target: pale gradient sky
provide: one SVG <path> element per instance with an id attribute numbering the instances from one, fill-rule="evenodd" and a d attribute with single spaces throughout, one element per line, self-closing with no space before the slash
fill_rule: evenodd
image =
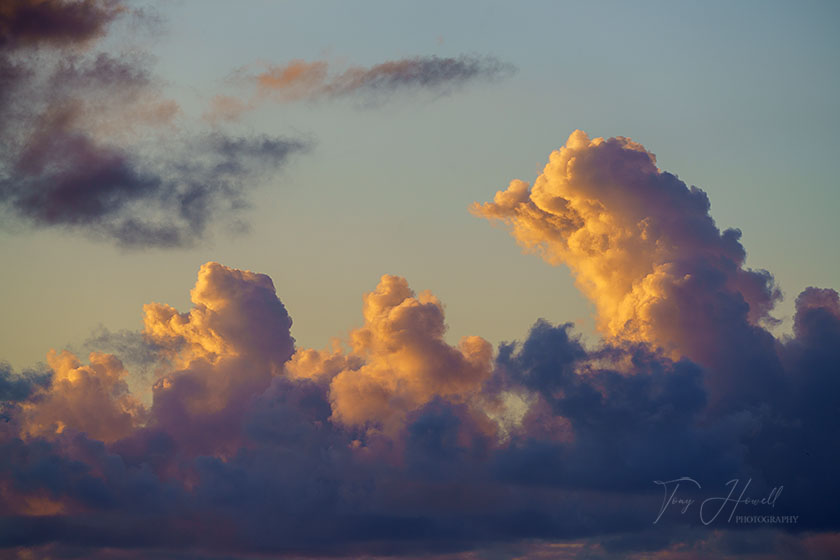
<path id="1" fill-rule="evenodd" d="M 185 311 L 197 269 L 208 260 L 270 274 L 294 321 L 292 332 L 300 346 L 319 348 L 361 322 L 361 296 L 385 273 L 404 275 L 415 290 L 431 289 L 446 305 L 451 341 L 473 333 L 494 342 L 523 338 L 536 318 L 577 322 L 584 332 L 592 332 L 592 309 L 575 288 L 566 268 L 551 268 L 535 257 L 523 255 L 508 233 L 468 214 L 469 203 L 488 200 L 513 179 L 534 180 L 552 152 L 578 127 L 593 136 L 629 136 L 657 155 L 659 167 L 708 192 L 718 226 L 741 228 L 750 266 L 771 270 L 786 296 L 776 316 L 790 318 L 794 296 L 807 286 L 840 287 L 837 160 L 840 123 L 840 37 L 836 32 L 840 6 L 834 2 L 502 2 L 474 3 L 183 1 L 153 4 L 166 24 L 151 37 L 131 36 L 157 58 L 155 69 L 186 114 L 199 117 L 214 94 L 237 91 L 223 82 L 238 66 L 306 59 L 366 66 L 415 55 L 492 55 L 519 70 L 499 83 L 475 82 L 445 97 L 412 93 L 371 109 L 352 100 L 267 104 L 231 129 L 309 139 L 314 145 L 252 194 L 253 208 L 241 215 L 252 231 L 234 237 L 215 227 L 213 238 L 192 249 L 128 251 L 66 231 L 0 230 L 0 357 L 19 369 L 41 361 L 49 348 L 78 347 L 100 324 L 112 330 L 141 328 L 143 303 L 163 301 Z M 121 46 L 126 37 L 114 36 L 108 41 Z"/>

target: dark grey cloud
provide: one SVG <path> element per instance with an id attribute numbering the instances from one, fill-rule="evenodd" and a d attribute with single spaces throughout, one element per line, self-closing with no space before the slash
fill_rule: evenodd
<path id="1" fill-rule="evenodd" d="M 10 211 L 34 225 L 68 227 L 106 236 L 124 247 L 170 247 L 188 245 L 201 238 L 213 217 L 240 209 L 245 205 L 247 188 L 264 173 L 281 167 L 291 153 L 305 149 L 305 145 L 298 141 L 275 138 L 235 138 L 216 133 L 190 140 L 174 147 L 178 159 L 164 160 L 143 159 L 122 148 L 100 144 L 80 133 L 62 129 L 60 122 L 48 129 L 38 143 L 31 143 L 13 166 L 13 173 L 0 181 L 0 197 Z"/>
<path id="2" fill-rule="evenodd" d="M 0 197 L 15 214 L 38 226 L 59 226 L 77 228 L 95 234 L 102 234 L 125 247 L 170 247 L 187 245 L 201 238 L 211 220 L 219 214 L 239 210 L 245 205 L 247 188 L 264 173 L 281 167 L 291 153 L 305 149 L 305 145 L 298 141 L 267 137 L 247 138 L 230 137 L 215 133 L 192 139 L 174 147 L 177 151 L 175 159 L 143 159 L 119 147 L 97 144 L 88 137 L 58 127 L 48 129 L 41 143 L 30 145 L 14 166 L 16 173 L 0 182 Z"/>
<path id="3" fill-rule="evenodd" d="M 44 44 L 62 45 L 77 44 L 104 34 L 108 25 L 120 14 L 121 2 L 114 0 L 81 0 L 75 1 L 53 0 L 6 0 L 0 11 L 0 49 L 16 48 Z"/>
<path id="4" fill-rule="evenodd" d="M 111 21 L 130 10 L 118 2 L 76 2 L 52 0 L 45 2 L 14 2 L 0 13 L 0 148 L 0 210 L 8 222 L 37 227 L 65 228 L 112 241 L 123 247 L 172 247 L 189 245 L 201 239 L 215 222 L 228 220 L 247 206 L 247 194 L 266 174 L 280 169 L 292 154 L 306 149 L 305 141 L 265 136 L 237 137 L 218 130 L 211 133 L 178 133 L 173 121 L 179 110 L 175 103 L 162 97 L 148 57 L 136 53 L 108 54 L 91 50 L 92 41 L 106 32 Z"/>
<path id="5" fill-rule="evenodd" d="M 151 340 L 138 331 L 127 330 L 111 331 L 104 327 L 99 327 L 82 343 L 85 349 L 115 354 L 123 363 L 145 367 L 155 364 L 161 359 L 159 354 L 162 349 Z"/>
<path id="6" fill-rule="evenodd" d="M 5 362 L 0 362 L 0 403 L 15 403 L 27 400 L 37 389 L 49 385 L 51 378 L 51 373 L 48 371 L 26 370 L 20 373 L 15 373 L 9 364 Z"/>
<path id="7" fill-rule="evenodd" d="M 477 79 L 498 79 L 508 75 L 515 71 L 515 67 L 492 57 L 483 57 L 463 55 L 456 57 L 416 57 L 384 62 L 368 68 L 352 68 L 327 81 L 323 86 L 321 91 L 328 96 L 341 96 L 358 92 L 370 94 L 379 94 L 406 89 L 447 90 Z"/>
<path id="8" fill-rule="evenodd" d="M 676 363 L 651 353 L 643 347 L 620 348 L 608 347 L 592 353 L 586 351 L 577 339 L 569 336 L 569 325 L 555 327 L 539 321 L 519 351 L 513 352 L 512 346 L 502 346 L 499 356 L 499 367 L 513 387 L 523 386 L 536 392 L 548 407 L 533 407 L 533 414 L 526 416 L 524 433 L 515 435 L 507 449 L 497 455 L 497 468 L 501 476 L 515 479 L 524 484 L 554 484 L 572 487 L 627 491 L 643 488 L 653 480 L 677 478 L 686 472 L 716 480 L 740 469 L 737 433 L 728 438 L 721 421 L 700 423 L 708 399 L 703 384 L 704 370 L 687 359 Z M 552 442 L 541 427 L 558 415 L 569 422 L 569 438 Z M 604 361 L 617 363 L 630 362 L 633 366 L 630 374 L 594 365 Z"/>

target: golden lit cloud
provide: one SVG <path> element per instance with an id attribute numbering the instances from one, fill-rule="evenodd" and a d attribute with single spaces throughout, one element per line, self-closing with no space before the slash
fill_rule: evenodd
<path id="1" fill-rule="evenodd" d="M 298 350 L 287 368 L 294 377 L 331 378 L 329 392 L 334 419 L 345 424 L 358 425 L 378 423 L 389 428 L 398 427 L 406 415 L 439 396 L 457 403 L 478 390 L 491 373 L 492 347 L 485 339 L 475 336 L 463 337 L 457 348 L 450 346 L 443 340 L 445 329 L 443 306 L 437 298 L 427 291 L 417 295 L 410 289 L 406 279 L 385 274 L 374 291 L 363 297 L 364 326 L 350 332 L 351 352 L 345 356 L 337 346 L 325 351 Z"/>
<path id="2" fill-rule="evenodd" d="M 83 365 L 76 356 L 66 350 L 60 353 L 53 350 L 48 355 L 48 362 L 54 373 L 52 385 L 43 392 L 35 402 L 24 404 L 23 431 L 30 436 L 47 436 L 61 433 L 66 429 L 84 432 L 90 437 L 107 442 L 116 440 L 130 433 L 132 429 L 145 420 L 146 412 L 142 405 L 129 393 L 125 378 L 127 373 L 119 359 L 112 355 L 94 352 L 89 355 L 89 365 Z"/>
<path id="3" fill-rule="evenodd" d="M 250 359 L 282 364 L 291 352 L 293 341 L 289 335 L 291 320 L 276 296 L 272 281 L 268 276 L 247 271 L 232 269 L 210 261 L 201 267 L 195 287 L 190 292 L 194 307 L 187 313 L 178 313 L 176 309 L 166 304 L 153 303 L 145 305 L 144 334 L 157 344 L 166 349 L 177 364 L 186 368 L 193 360 L 203 359 L 213 363 L 222 357 L 246 355 Z"/>
<path id="4" fill-rule="evenodd" d="M 638 143 L 624 137 L 591 139 L 581 130 L 573 132 L 564 146 L 551 154 L 548 163 L 533 185 L 515 179 L 490 202 L 471 206 L 474 215 L 507 223 L 513 236 L 527 250 L 536 252 L 553 265 L 566 264 L 575 276 L 578 287 L 596 304 L 598 329 L 608 338 L 653 343 L 678 356 L 699 357 L 698 332 L 715 324 L 712 308 L 746 302 L 750 322 L 763 321 L 778 296 L 769 274 L 743 268 L 745 254 L 736 230 L 719 231 L 709 214 L 709 202 L 704 192 L 679 180 L 675 175 L 657 169 L 655 156 Z M 724 303 L 721 293 L 732 300 Z"/>

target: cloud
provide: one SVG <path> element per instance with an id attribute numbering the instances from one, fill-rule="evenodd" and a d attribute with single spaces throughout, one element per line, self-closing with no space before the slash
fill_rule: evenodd
<path id="1" fill-rule="evenodd" d="M 627 138 L 593 139 L 576 130 L 563 148 L 553 153 L 545 169 L 532 186 L 518 180 L 496 195 L 492 203 L 472 205 L 473 214 L 507 223 L 519 244 L 553 264 L 568 264 L 582 291 L 596 303 L 599 327 L 609 343 L 623 349 L 635 344 L 677 360 L 690 360 L 700 366 L 707 405 L 698 409 L 673 395 L 665 401 L 685 412 L 695 409 L 700 426 L 712 431 L 703 435 L 691 420 L 680 433 L 679 444 L 697 443 L 720 459 L 734 460 L 743 452 L 741 470 L 766 480 L 796 480 L 798 498 L 789 497 L 792 508 L 809 509 L 800 499 L 819 488 L 834 488 L 837 484 L 822 466 L 837 460 L 838 446 L 827 444 L 818 433 L 837 422 L 830 412 L 837 404 L 833 396 L 839 357 L 834 348 L 840 337 L 838 296 L 835 290 L 810 288 L 798 296 L 793 338 L 776 339 L 764 326 L 773 324 L 770 311 L 780 296 L 770 273 L 744 268 L 745 255 L 737 230 L 719 231 L 710 216 L 708 198 L 698 187 L 688 187 L 674 175 L 656 168 L 654 155 Z M 548 368 L 548 377 L 567 402 L 571 393 L 561 373 L 570 367 L 563 360 Z M 598 388 L 585 410 L 604 405 L 609 392 L 608 376 L 594 384 Z M 658 407 L 628 386 L 621 392 L 634 394 L 639 413 L 654 413 Z M 820 526 L 833 527 L 837 517 L 821 507 L 809 508 Z M 696 465 L 711 465 L 680 445 L 676 457 L 696 457 Z M 633 384 L 640 383 L 638 358 L 632 357 Z M 544 359 L 556 351 L 545 343 L 537 354 Z M 550 452 L 559 462 L 557 471 L 570 468 L 563 456 Z M 607 423 L 609 427 L 634 425 L 628 418 Z M 609 441 L 607 434 L 591 434 L 586 441 Z M 696 382 L 681 381 L 682 399 Z M 628 451 L 646 449 L 642 442 L 635 442 Z M 665 389 L 664 379 L 653 384 L 659 392 Z M 522 353 L 542 329 L 533 331 Z M 557 335 L 554 348 L 560 347 L 564 336 Z M 574 415 L 563 413 L 575 427 Z M 647 429 L 646 440 L 655 432 Z"/>
<path id="2" fill-rule="evenodd" d="M 178 104 L 164 97 L 147 56 L 130 51 L 109 53 L 92 50 L 117 17 L 138 17 L 120 2 L 50 0 L 45 2 L 15 1 L 0 10 L 0 178 L 0 209 L 10 221 L 41 228 L 64 228 L 113 241 L 121 247 L 173 247 L 195 244 L 215 223 L 241 211 L 247 204 L 247 192 L 266 175 L 279 169 L 292 154 L 307 148 L 303 141 L 273 137 L 236 137 L 219 130 L 204 134 L 182 133 Z"/>
<path id="3" fill-rule="evenodd" d="M 508 344 L 500 349 L 497 363 L 507 382 L 513 387 L 533 391 L 537 398 L 523 418 L 519 429 L 513 431 L 511 444 L 497 455 L 497 467 L 503 478 L 512 477 L 524 484 L 556 484 L 573 488 L 620 489 L 638 488 L 667 473 L 692 472 L 707 479 L 718 479 L 736 471 L 740 466 L 737 431 L 727 436 L 726 432 L 740 429 L 722 420 L 709 418 L 700 423 L 707 401 L 702 369 L 688 360 L 676 362 L 649 352 L 642 347 L 605 347 L 593 352 L 588 351 L 570 333 L 571 325 L 554 326 L 538 321 L 520 349 Z"/>
<path id="4" fill-rule="evenodd" d="M 91 437 L 106 442 L 110 442 L 125 436 L 144 419 L 145 411 L 141 404 L 129 393 L 124 379 L 127 373 L 121 362 L 112 355 L 91 352 L 89 366 L 82 365 L 76 357 L 67 351 L 59 353 L 53 351 L 48 356 L 48 362 L 53 372 L 50 386 L 34 396 L 36 404 L 27 403 L 23 406 L 22 419 L 22 434 L 27 437 L 40 436 L 48 437 L 68 429 L 86 433 Z"/>
<path id="5" fill-rule="evenodd" d="M 406 413 L 416 410 L 439 396 L 456 402 L 477 391 L 490 374 L 491 345 L 477 335 L 464 337 L 457 348 L 450 347 L 443 339 L 445 327 L 442 303 L 428 291 L 415 295 L 404 278 L 384 275 L 374 292 L 365 295 L 363 310 L 366 325 L 350 333 L 351 353 L 344 357 L 339 350 L 326 351 L 300 350 L 293 356 L 288 368 L 295 377 L 321 379 L 330 376 L 329 388 L 334 418 L 340 422 L 352 425 L 363 425 L 370 422 L 391 427 L 394 423 L 401 424 Z"/>
<path id="6" fill-rule="evenodd" d="M 42 227 L 68 227 L 111 239 L 123 247 L 172 247 L 190 245 L 200 240 L 217 214 L 236 211 L 246 204 L 245 194 L 248 187 L 262 175 L 283 165 L 290 154 L 305 148 L 301 142 L 274 138 L 239 138 L 213 134 L 191 140 L 177 147 L 175 158 L 145 159 L 118 147 L 97 143 L 87 136 L 64 128 L 62 123 L 50 122 L 42 137 L 35 138 L 14 164 L 14 175 L 0 182 L 0 196 L 11 212 L 31 224 Z"/>
<path id="7" fill-rule="evenodd" d="M 628 138 L 590 139 L 583 131 L 574 131 L 564 146 L 551 154 L 548 164 L 532 186 L 516 179 L 491 202 L 471 206 L 473 214 L 508 224 L 514 237 L 526 250 L 538 252 L 548 263 L 568 265 L 580 289 L 596 304 L 598 329 L 609 339 L 650 343 L 675 358 L 686 357 L 710 368 L 715 399 L 726 393 L 757 400 L 764 397 L 758 387 L 769 387 L 780 380 L 780 366 L 773 357 L 773 339 L 760 325 L 773 322 L 769 312 L 781 295 L 769 273 L 744 267 L 746 253 L 739 241 L 741 231 L 730 229 L 720 233 L 709 213 L 709 199 L 701 189 L 686 186 L 677 176 L 657 168 L 655 156 Z"/>
<path id="8" fill-rule="evenodd" d="M 83 0 L 79 1 L 45 0 L 8 0 L 0 10 L 0 48 L 19 48 L 42 44 L 63 45 L 80 43 L 103 35 L 109 25 L 123 10 L 119 2 L 112 0 Z"/>
<path id="9" fill-rule="evenodd" d="M 283 66 L 268 66 L 264 72 L 254 75 L 248 75 L 241 72 L 232 79 L 242 81 L 254 87 L 254 92 L 248 101 L 226 95 L 215 96 L 205 117 L 211 120 L 235 120 L 247 111 L 252 110 L 267 101 L 282 102 L 360 96 L 370 103 L 379 103 L 400 92 L 428 91 L 443 94 L 449 93 L 471 81 L 500 79 L 512 73 L 516 68 L 491 57 L 462 56 L 441 58 L 434 56 L 416 57 L 384 62 L 370 67 L 351 67 L 345 70 L 331 72 L 327 61 L 312 61 L 294 60 Z"/>
<path id="10" fill-rule="evenodd" d="M 117 331 L 111 331 L 103 326 L 99 326 L 83 344 L 86 349 L 94 348 L 117 355 L 123 362 L 143 368 L 157 363 L 162 349 L 155 344 L 140 332 L 125 329 Z"/>
<path id="11" fill-rule="evenodd" d="M 271 279 L 265 275 L 232 269 L 213 262 L 202 265 L 191 296 L 194 307 L 190 312 L 181 314 L 166 304 L 145 305 L 144 336 L 160 348 L 177 369 L 161 375 L 154 384 L 151 429 L 161 430 L 184 448 L 205 453 L 217 452 L 221 449 L 233 450 L 239 442 L 241 423 L 252 399 L 267 389 L 294 351 L 294 340 L 290 333 L 292 321 L 276 294 Z"/>
<path id="12" fill-rule="evenodd" d="M 149 304 L 145 306 L 145 336 L 161 347 L 174 350 L 178 363 L 186 365 L 200 359 L 213 363 L 227 356 L 244 355 L 268 364 L 282 365 L 293 352 L 294 340 L 290 335 L 291 320 L 276 295 L 271 279 L 266 275 L 232 269 L 211 261 L 201 267 L 196 285 L 190 294 L 194 307 L 188 314 L 179 314 L 173 307 L 163 304 Z"/>
<path id="13" fill-rule="evenodd" d="M 0 373 L 3 411 L 0 432 L 0 548 L 39 556 L 224 558 L 273 557 L 539 558 L 832 557 L 840 519 L 832 501 L 813 498 L 840 494 L 834 470 L 840 458 L 837 441 L 840 349 L 840 297 L 834 289 L 808 288 L 797 299 L 793 334 L 777 338 L 765 329 L 777 293 L 769 273 L 747 270 L 738 237 L 715 228 L 705 195 L 655 167 L 651 154 L 629 139 L 591 140 L 577 132 L 532 188 L 516 183 L 475 212 L 508 221 L 518 239 L 553 261 L 569 263 L 585 293 L 596 301 L 604 340 L 587 346 L 570 325 L 537 321 L 521 342 L 504 343 L 495 351 L 478 335 L 448 345 L 443 303 L 428 292 L 415 293 L 403 277 L 385 275 L 363 299 L 362 325 L 322 350 L 295 348 L 292 321 L 268 276 L 211 262 L 201 266 L 186 312 L 158 302 L 145 305 L 144 350 L 157 356 L 151 404 L 143 407 L 126 388 L 126 369 L 115 356 L 92 352 L 86 364 L 68 352 L 49 354 L 51 373 Z M 797 515 L 796 525 L 756 527 L 727 521 L 728 511 L 709 526 L 702 524 L 696 504 L 684 514 L 672 506 L 655 525 L 663 490 L 652 481 L 691 476 L 703 487 L 685 495 L 694 499 L 726 495 L 728 480 L 750 481 L 748 496 L 759 499 L 784 486 L 774 507 L 740 503 L 738 514 Z M 514 295 L 502 293 L 492 305 L 515 305 Z M 610 313 L 625 313 L 625 324 L 612 322 Z M 692 324 L 697 343 L 686 338 Z"/>
<path id="14" fill-rule="evenodd" d="M 26 400 L 39 388 L 49 383 L 51 375 L 49 372 L 30 371 L 26 371 L 21 374 L 15 374 L 11 367 L 6 363 L 0 362 L 0 402 L 13 403 Z"/>

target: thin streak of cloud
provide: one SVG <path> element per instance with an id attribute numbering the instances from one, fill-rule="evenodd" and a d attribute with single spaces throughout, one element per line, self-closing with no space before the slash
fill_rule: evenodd
<path id="1" fill-rule="evenodd" d="M 304 100 L 311 101 L 349 97 L 361 98 L 366 104 L 379 104 L 401 94 L 423 91 L 447 95 L 471 82 L 483 80 L 494 81 L 508 76 L 516 70 L 514 66 L 489 56 L 483 57 L 463 55 L 456 57 L 421 56 L 384 62 L 370 67 L 353 67 L 340 71 L 332 71 L 327 61 L 294 60 L 283 66 L 270 66 L 256 76 L 241 69 L 229 81 L 251 86 L 253 93 L 244 99 L 228 95 L 219 95 L 213 98 L 205 117 L 212 121 L 233 120 L 269 101 L 281 103 Z"/>

